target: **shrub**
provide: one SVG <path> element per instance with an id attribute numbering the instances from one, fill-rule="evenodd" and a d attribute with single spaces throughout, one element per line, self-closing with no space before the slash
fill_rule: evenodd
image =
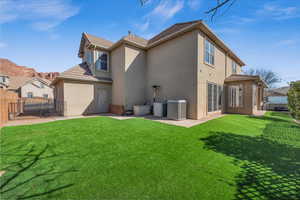
<path id="1" fill-rule="evenodd" d="M 290 88 L 288 92 L 288 106 L 292 116 L 297 119 L 300 119 L 300 81 L 295 81 L 297 82 L 293 82 L 290 84 Z"/>

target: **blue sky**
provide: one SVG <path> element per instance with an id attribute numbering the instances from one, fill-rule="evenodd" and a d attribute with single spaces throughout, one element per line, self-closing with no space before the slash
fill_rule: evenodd
<path id="1" fill-rule="evenodd" d="M 77 53 L 82 32 L 86 32 L 115 41 L 126 35 L 129 30 L 148 39 L 162 30 L 175 23 L 199 19 L 203 19 L 236 53 L 246 63 L 247 67 L 271 69 L 279 74 L 283 80 L 280 85 L 284 85 L 288 81 L 300 79 L 300 0 L 253 0 L 249 1 L 239 0 L 228 10 L 218 15 L 213 22 L 204 12 L 213 6 L 214 1 L 210 0 L 151 0 L 142 8 L 138 0 L 42 0 L 0 0 L 0 57 L 9 59 L 20 65 L 35 67 L 39 71 L 56 71 L 61 72 L 80 62 Z"/>

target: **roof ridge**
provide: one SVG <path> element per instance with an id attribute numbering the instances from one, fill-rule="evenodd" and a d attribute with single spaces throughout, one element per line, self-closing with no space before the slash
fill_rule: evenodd
<path id="1" fill-rule="evenodd" d="M 102 37 L 96 36 L 96 35 L 85 32 L 82 33 L 85 35 L 86 35 L 88 40 L 89 40 L 88 36 L 90 36 L 98 38 L 104 40 L 108 42 L 115 43 L 113 41 L 106 39 Z"/>
<path id="2" fill-rule="evenodd" d="M 179 25 L 192 23 L 201 22 L 204 20 L 198 19 L 200 20 L 187 21 L 187 22 L 176 23 L 173 25 Z"/>

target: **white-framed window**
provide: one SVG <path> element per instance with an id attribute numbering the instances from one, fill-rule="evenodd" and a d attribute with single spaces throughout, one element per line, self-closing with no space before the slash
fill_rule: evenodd
<path id="1" fill-rule="evenodd" d="M 232 73 L 235 74 L 237 73 L 237 63 L 234 61 L 232 61 Z"/>
<path id="2" fill-rule="evenodd" d="M 33 98 L 33 92 L 27 92 L 27 97 L 29 98 Z"/>
<path id="3" fill-rule="evenodd" d="M 208 40 L 206 38 L 205 43 L 205 56 L 204 54 L 205 63 L 212 65 L 214 65 L 215 46 Z"/>
<path id="4" fill-rule="evenodd" d="M 229 107 L 235 108 L 238 107 L 243 107 L 243 85 L 241 84 L 239 85 L 233 85 L 229 86 L 229 96 L 228 94 L 229 102 Z"/>
<path id="5" fill-rule="evenodd" d="M 44 88 L 44 85 L 41 81 L 40 84 L 40 88 Z"/>
<path id="6" fill-rule="evenodd" d="M 208 112 L 212 112 L 217 111 L 222 109 L 222 103 L 223 87 L 220 85 L 219 85 L 212 83 L 207 83 L 207 100 Z"/>
<path id="7" fill-rule="evenodd" d="M 108 71 L 109 67 L 109 57 L 107 52 L 96 51 L 96 70 L 104 71 Z"/>
<path id="8" fill-rule="evenodd" d="M 86 52 L 86 61 L 88 64 L 92 64 L 93 60 L 93 56 L 92 51 L 88 50 Z"/>
<path id="9" fill-rule="evenodd" d="M 43 98 L 48 98 L 48 94 L 43 94 Z"/>
<path id="10" fill-rule="evenodd" d="M 0 82 L 5 83 L 6 82 L 5 77 L 6 76 L 0 76 Z"/>

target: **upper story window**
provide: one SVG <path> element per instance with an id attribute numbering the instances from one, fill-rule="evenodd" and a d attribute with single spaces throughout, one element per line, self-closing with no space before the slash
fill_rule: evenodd
<path id="1" fill-rule="evenodd" d="M 0 82 L 5 83 L 6 82 L 5 77 L 6 76 L 0 76 Z"/>
<path id="2" fill-rule="evenodd" d="M 207 40 L 205 40 L 205 63 L 212 65 L 214 65 L 214 60 L 215 48 L 213 44 L 211 42 Z"/>
<path id="3" fill-rule="evenodd" d="M 235 74 L 237 73 L 237 63 L 233 61 L 232 62 L 232 73 Z"/>
<path id="4" fill-rule="evenodd" d="M 32 92 L 28 92 L 27 95 L 28 98 L 33 98 L 33 93 Z"/>
<path id="5" fill-rule="evenodd" d="M 108 69 L 109 61 L 108 63 L 109 57 L 107 52 L 96 51 L 96 68 L 97 70 L 108 71 Z"/>
<path id="6" fill-rule="evenodd" d="M 93 59 L 92 56 L 93 58 L 92 51 L 86 51 L 86 61 L 88 64 L 92 64 L 93 60 Z"/>

